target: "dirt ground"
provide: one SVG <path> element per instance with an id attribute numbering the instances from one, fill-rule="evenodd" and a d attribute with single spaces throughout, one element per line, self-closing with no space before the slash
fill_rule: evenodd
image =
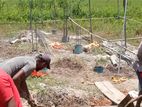
<path id="1" fill-rule="evenodd" d="M 100 55 L 91 53 L 89 53 L 73 54 L 73 49 L 72 40 L 71 43 L 63 43 L 58 39 L 62 37 L 62 34 L 56 34 L 58 35 L 47 36 L 47 39 L 51 42 L 49 43 L 58 42 L 62 44 L 63 47 L 60 49 L 55 49 L 50 47 L 52 46 L 49 46 L 49 52 L 50 50 L 52 60 L 51 65 L 51 69 L 47 71 L 48 75 L 44 77 L 40 78 L 35 78 L 29 77 L 27 81 L 28 85 L 29 88 L 34 98 L 38 104 L 43 106 L 44 107 L 88 107 L 101 106 L 112 105 L 113 103 L 98 90 L 94 83 L 97 81 L 105 81 L 103 80 L 109 81 L 118 89 L 122 92 L 127 95 L 128 92 L 132 90 L 138 90 L 138 82 L 135 73 L 131 67 L 126 64 L 124 64 L 119 72 L 113 67 L 109 59 L 105 53 Z M 12 45 L 6 40 L 1 40 L 0 43 L 1 54 L 0 55 L 0 61 L 4 61 L 5 60 L 16 56 L 25 55 L 35 55 L 35 53 L 31 52 L 31 44 L 29 43 L 20 43 L 12 44 Z M 104 72 L 102 73 L 98 73 L 94 71 L 94 66 L 99 65 L 104 67 Z M 116 82 L 112 82 L 112 77 L 124 77 L 125 79 L 124 81 Z M 30 107 L 26 102 L 24 99 L 22 99 L 24 107 Z M 44 52 L 44 47 L 43 49 L 39 46 L 38 51 L 40 52 Z"/>

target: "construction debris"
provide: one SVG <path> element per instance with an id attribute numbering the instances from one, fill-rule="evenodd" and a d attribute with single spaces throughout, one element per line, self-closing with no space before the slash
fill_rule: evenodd
<path id="1" fill-rule="evenodd" d="M 95 49 L 93 48 L 97 48 L 101 45 L 97 44 L 99 43 L 95 41 L 94 42 L 87 45 L 84 45 L 83 48 L 84 52 L 91 52 L 91 50 Z"/>
<path id="2" fill-rule="evenodd" d="M 63 45 L 62 44 L 58 42 L 54 42 L 54 43 L 49 44 L 52 48 L 57 49 L 63 49 Z"/>
<path id="3" fill-rule="evenodd" d="M 38 42 L 41 43 L 41 39 L 44 40 L 45 40 L 45 36 L 45 35 L 49 35 L 52 33 L 47 33 L 43 31 L 39 30 L 24 30 L 26 31 L 22 31 L 15 37 L 17 37 L 15 40 L 15 38 L 9 42 L 11 43 L 9 44 L 12 44 L 26 42 L 33 43 L 31 42 L 36 43 Z M 44 39 L 41 38 L 43 38 L 44 36 Z"/>
<path id="4" fill-rule="evenodd" d="M 115 43 L 110 42 L 106 41 L 103 41 L 102 46 L 106 48 L 106 53 L 110 55 L 114 55 L 114 54 L 119 58 L 120 58 L 125 61 L 130 65 L 132 64 L 136 57 L 136 56 L 135 52 L 131 51 L 129 48 L 130 48 L 134 50 L 134 47 L 133 47 L 129 45 L 129 46 L 130 47 L 126 49 L 123 47 L 121 42 Z"/>
<path id="5" fill-rule="evenodd" d="M 111 79 L 112 82 L 115 83 L 120 83 L 126 81 L 128 79 L 126 77 L 116 76 L 112 76 Z"/>
<path id="6" fill-rule="evenodd" d="M 114 67 L 117 67 L 118 65 L 118 60 L 119 60 L 116 55 L 112 55 L 111 54 L 110 59 Z"/>

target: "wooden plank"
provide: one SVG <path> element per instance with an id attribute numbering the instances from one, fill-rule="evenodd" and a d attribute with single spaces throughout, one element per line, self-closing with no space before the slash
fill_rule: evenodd
<path id="1" fill-rule="evenodd" d="M 95 82 L 95 84 L 102 93 L 112 101 L 117 104 L 119 104 L 125 97 L 125 95 L 117 89 L 108 81 L 103 81 L 101 82 Z"/>
<path id="2" fill-rule="evenodd" d="M 94 106 L 97 107 L 118 107 L 116 106 Z"/>
<path id="3" fill-rule="evenodd" d="M 132 97 L 128 94 L 120 103 L 119 105 L 118 103 L 118 107 L 125 107 L 126 104 L 131 100 L 132 100 Z M 127 107 L 135 107 L 133 103 L 132 103 Z"/>

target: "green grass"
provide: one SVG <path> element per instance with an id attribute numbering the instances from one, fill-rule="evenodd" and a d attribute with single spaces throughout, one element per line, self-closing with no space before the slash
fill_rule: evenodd
<path id="1" fill-rule="evenodd" d="M 45 88 L 40 86 L 40 83 L 45 84 L 48 86 L 52 86 L 50 87 L 55 86 L 63 86 L 68 84 L 68 81 L 59 79 L 51 76 L 49 75 L 47 75 L 47 76 L 39 78 L 36 78 L 30 77 L 27 79 L 27 83 L 30 90 L 42 90 L 42 87 L 43 89 Z"/>
<path id="2" fill-rule="evenodd" d="M 93 33 L 110 40 L 111 39 L 118 39 L 122 37 L 123 31 L 123 19 L 117 19 L 113 18 L 111 19 L 93 19 L 92 21 Z M 0 24 L 0 32 L 1 36 L 11 38 L 16 36 L 18 32 L 21 32 L 19 31 L 29 29 L 29 24 L 27 23 L 16 23 L 14 24 Z M 131 38 L 142 35 L 142 29 L 141 31 L 142 25 L 142 24 L 137 23 L 129 20 L 127 20 L 127 38 Z M 54 26 L 52 22 L 48 22 L 41 24 L 37 24 L 37 28 L 45 31 L 50 32 L 53 27 L 54 29 Z M 67 35 L 75 34 L 76 36 L 76 26 L 72 24 L 69 20 L 68 26 L 69 34 Z M 89 30 L 89 20 L 84 21 L 78 20 L 74 20 L 78 23 L 85 28 Z M 57 31 L 58 30 L 62 30 L 63 28 L 63 23 L 61 20 L 59 23 L 59 20 L 56 24 Z M 85 31 L 81 30 L 81 35 L 85 34 L 89 34 Z M 127 42 L 133 43 L 137 43 L 137 41 L 132 42 L 130 41 Z M 33 23 L 33 27 L 34 29 L 34 25 Z"/>
<path id="3" fill-rule="evenodd" d="M 37 21 L 44 20 L 53 19 L 59 19 L 63 18 L 64 14 L 63 13 L 63 9 L 65 6 L 67 11 L 67 15 L 68 15 L 75 18 L 88 18 L 89 16 L 88 1 L 90 0 L 69 0 L 65 2 L 65 0 L 55 0 L 55 5 L 56 7 L 54 11 L 54 5 L 53 1 L 49 0 L 33 0 L 33 19 Z M 11 21 L 28 22 L 29 18 L 29 0 L 0 0 L 0 21 L 4 21 L 7 22 Z M 117 0 L 91 0 L 91 7 L 92 17 L 108 17 L 117 16 L 118 14 L 118 7 Z M 128 6 L 127 15 L 131 18 L 141 19 L 142 15 L 141 13 L 142 9 L 141 4 L 142 6 L 142 4 L 141 0 L 129 0 L 128 2 Z M 120 16 L 123 16 L 124 12 L 123 7 L 123 0 L 120 0 Z"/>

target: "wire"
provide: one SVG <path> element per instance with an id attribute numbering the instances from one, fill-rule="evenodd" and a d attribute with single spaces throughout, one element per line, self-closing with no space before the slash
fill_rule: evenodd
<path id="1" fill-rule="evenodd" d="M 134 19 L 127 18 L 127 19 L 137 23 L 142 24 L 142 22 L 138 21 Z M 124 18 L 122 16 L 119 17 Z"/>
<path id="2" fill-rule="evenodd" d="M 131 40 L 142 39 L 142 37 L 136 37 L 132 38 L 127 38 L 127 40 Z M 123 39 L 116 39 L 112 40 L 108 40 L 111 42 L 122 41 L 124 41 L 124 39 Z"/>

